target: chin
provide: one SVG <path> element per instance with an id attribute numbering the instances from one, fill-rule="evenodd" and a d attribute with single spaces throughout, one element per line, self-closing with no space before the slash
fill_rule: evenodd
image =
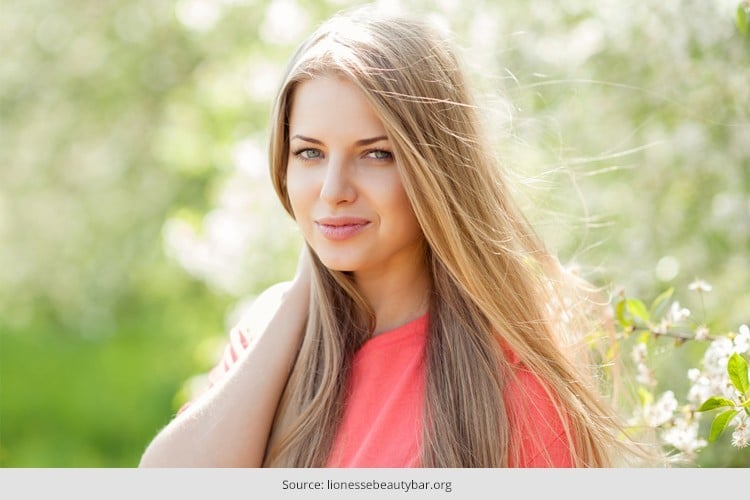
<path id="1" fill-rule="evenodd" d="M 347 272 L 352 272 L 357 270 L 358 266 L 352 265 L 348 265 L 344 263 L 334 262 L 329 262 L 325 260 L 321 259 L 322 264 L 327 268 L 334 271 Z"/>
<path id="2" fill-rule="evenodd" d="M 360 265 L 350 259 L 339 256 L 331 256 L 318 254 L 318 257 L 322 264 L 327 268 L 334 271 L 347 272 L 353 272 L 360 268 Z"/>

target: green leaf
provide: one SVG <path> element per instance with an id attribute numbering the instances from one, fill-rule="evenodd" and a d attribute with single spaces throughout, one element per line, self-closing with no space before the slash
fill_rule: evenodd
<path id="1" fill-rule="evenodd" d="M 645 305 L 641 300 L 637 299 L 626 299 L 627 311 L 635 317 L 647 322 L 649 321 L 649 313 Z"/>
<path id="2" fill-rule="evenodd" d="M 745 5 L 740 4 L 737 9 L 736 19 L 736 26 L 743 36 L 748 36 L 750 33 L 750 20 L 746 11 L 746 9 L 750 9 L 750 8 Z"/>
<path id="3" fill-rule="evenodd" d="M 732 407 L 736 406 L 734 402 L 725 398 L 714 396 L 716 397 L 711 397 L 705 401 L 703 403 L 697 410 L 698 412 L 709 411 L 720 407 L 724 407 L 728 406 Z"/>
<path id="4" fill-rule="evenodd" d="M 739 412 L 736 410 L 728 410 L 716 416 L 711 426 L 709 438 L 708 437 L 709 442 L 714 442 L 721 434 L 728 424 L 734 417 Z"/>
<path id="5" fill-rule="evenodd" d="M 748 379 L 748 365 L 745 359 L 737 353 L 735 353 L 729 358 L 727 369 L 730 379 L 737 390 L 742 394 L 746 394 L 750 386 Z"/>
<path id="6" fill-rule="evenodd" d="M 615 308 L 615 312 L 616 318 L 618 322 L 623 328 L 627 329 L 632 327 L 633 323 L 630 319 L 625 316 L 625 310 L 626 300 L 622 300 L 616 304 Z"/>
<path id="7" fill-rule="evenodd" d="M 650 309 L 650 316 L 653 318 L 659 318 L 663 316 L 667 309 L 671 298 L 674 292 L 674 287 L 670 287 L 669 289 L 661 293 L 652 303 Z"/>

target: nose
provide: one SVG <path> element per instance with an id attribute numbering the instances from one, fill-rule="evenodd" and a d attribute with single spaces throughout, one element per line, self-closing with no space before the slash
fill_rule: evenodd
<path id="1" fill-rule="evenodd" d="M 326 167 L 323 182 L 320 193 L 320 198 L 327 203 L 333 205 L 338 205 L 344 203 L 350 203 L 356 199 L 356 189 L 351 177 L 352 175 L 351 169 L 345 158 L 339 158 L 331 156 Z"/>

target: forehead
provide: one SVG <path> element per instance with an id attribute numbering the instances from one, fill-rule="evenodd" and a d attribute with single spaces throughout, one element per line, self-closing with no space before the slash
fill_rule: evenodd
<path id="1" fill-rule="evenodd" d="M 362 90 L 350 81 L 340 76 L 327 75 L 313 78 L 298 83 L 293 93 L 290 105 L 289 124 L 291 134 L 300 133 L 305 135 L 314 134 L 351 135 L 372 134 L 384 134 L 384 125 Z"/>

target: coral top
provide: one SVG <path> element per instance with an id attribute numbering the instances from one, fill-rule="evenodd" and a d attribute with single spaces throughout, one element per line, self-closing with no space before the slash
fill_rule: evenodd
<path id="1" fill-rule="evenodd" d="M 426 343 L 428 315 L 424 315 L 393 330 L 379 334 L 367 341 L 355 355 L 342 422 L 326 467 L 382 467 L 386 468 L 419 467 L 425 370 L 423 362 Z M 510 463 L 514 467 L 572 467 L 573 463 L 561 420 L 538 379 L 516 362 L 516 379 L 504 389 L 505 406 L 516 410 L 510 414 L 511 433 L 521 433 L 521 450 L 518 463 Z M 233 329 L 232 342 L 227 348 L 223 360 L 212 372 L 212 382 L 227 370 L 238 357 L 237 350 L 245 348 L 248 343 L 241 329 Z"/>

